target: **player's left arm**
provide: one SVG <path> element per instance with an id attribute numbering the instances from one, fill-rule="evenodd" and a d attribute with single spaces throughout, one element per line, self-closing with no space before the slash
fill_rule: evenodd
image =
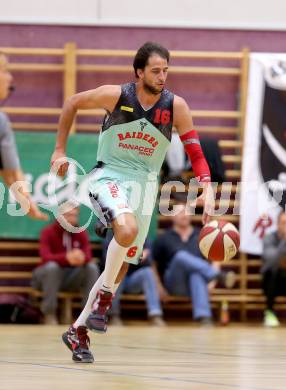
<path id="1" fill-rule="evenodd" d="M 203 188 L 203 194 L 197 199 L 202 202 L 204 206 L 203 216 L 202 220 L 204 224 L 209 221 L 211 213 L 213 212 L 214 204 L 214 195 L 210 184 L 211 178 L 209 167 L 201 147 L 197 131 L 193 127 L 193 122 L 190 110 L 185 100 L 182 97 L 174 96 L 174 119 L 173 123 L 177 131 L 184 146 L 185 151 L 190 159 L 195 176 Z"/>

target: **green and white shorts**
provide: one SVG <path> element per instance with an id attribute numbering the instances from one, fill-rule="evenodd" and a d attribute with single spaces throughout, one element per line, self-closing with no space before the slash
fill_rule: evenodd
<path id="1" fill-rule="evenodd" d="M 138 235 L 128 250 L 125 261 L 131 263 L 138 264 L 148 232 L 155 204 L 158 190 L 158 182 L 157 175 L 152 173 L 143 173 L 130 169 L 121 168 L 108 165 L 103 165 L 102 167 L 96 168 L 89 174 L 89 187 L 90 197 L 96 216 L 107 226 L 120 215 L 124 213 L 133 213 L 136 219 L 138 228 Z"/>

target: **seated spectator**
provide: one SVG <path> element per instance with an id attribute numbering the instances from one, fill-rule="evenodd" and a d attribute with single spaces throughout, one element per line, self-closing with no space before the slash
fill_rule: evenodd
<path id="1" fill-rule="evenodd" d="M 221 151 L 217 140 L 213 138 L 208 137 L 204 136 L 206 137 L 201 137 L 201 143 L 202 149 L 208 163 L 211 173 L 211 180 L 214 182 L 223 183 L 225 180 L 225 168 L 224 164 L 222 160 Z"/>
<path id="2" fill-rule="evenodd" d="M 78 233 L 72 233 L 64 229 L 57 220 L 53 223 L 45 227 L 41 233 L 40 242 L 40 255 L 43 262 L 33 271 L 32 287 L 43 290 L 43 299 L 41 309 L 44 315 L 44 320 L 46 324 L 57 324 L 57 318 L 56 314 L 57 308 L 57 295 L 59 291 L 81 291 L 83 295 L 83 304 L 85 304 L 90 290 L 99 276 L 99 271 L 98 266 L 91 261 L 92 257 L 88 236 L 85 231 Z M 79 208 L 75 208 L 63 214 L 66 222 L 73 226 L 77 226 L 78 222 Z"/>
<path id="3" fill-rule="evenodd" d="M 129 268 L 127 274 L 117 290 L 112 305 L 111 313 L 112 317 L 112 323 L 120 325 L 122 322 L 120 316 L 121 312 L 120 305 L 120 301 L 122 293 L 133 294 L 144 294 L 146 301 L 148 316 L 150 323 L 155 326 L 164 326 L 163 314 L 160 301 L 160 297 L 158 285 L 159 278 L 152 264 L 151 252 L 150 249 L 151 245 L 148 239 L 144 246 L 141 260 L 139 265 L 129 264 Z M 105 258 L 108 245 L 112 238 L 113 237 L 112 230 L 109 230 L 105 239 L 103 249 L 103 262 L 105 262 Z"/>
<path id="4" fill-rule="evenodd" d="M 280 323 L 273 309 L 275 298 L 280 295 L 286 296 L 286 214 L 283 210 L 278 217 L 278 222 L 277 231 L 269 234 L 264 237 L 262 258 L 263 262 L 262 269 L 261 269 L 263 281 L 262 283 L 264 292 L 266 299 L 267 308 L 264 314 L 264 325 L 268 327 L 276 327 L 280 325 Z"/>
<path id="5" fill-rule="evenodd" d="M 163 181 L 173 180 L 181 177 L 183 172 L 186 168 L 186 157 L 183 144 L 181 141 L 179 136 L 177 132 L 174 132 L 172 135 L 171 143 L 167 151 L 165 161 L 164 168 L 168 171 L 164 173 L 168 175 Z"/>
<path id="6" fill-rule="evenodd" d="M 209 284 L 213 287 L 217 281 L 221 282 L 225 287 L 229 288 L 233 287 L 235 280 L 235 274 L 231 272 L 226 273 L 222 272 L 212 264 L 202 257 L 199 249 L 198 242 L 199 229 L 195 228 L 191 223 L 191 217 L 186 211 L 186 206 L 181 204 L 175 206 L 180 210 L 173 218 L 173 227 L 158 237 L 153 246 L 153 257 L 158 268 L 159 274 L 168 293 L 172 295 L 187 296 L 191 298 L 193 307 L 193 318 L 197 321 L 204 325 L 208 325 L 212 323 L 212 316 L 209 299 Z"/>

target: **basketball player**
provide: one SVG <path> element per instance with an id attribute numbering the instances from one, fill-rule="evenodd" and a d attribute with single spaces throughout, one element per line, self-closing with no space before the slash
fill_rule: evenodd
<path id="1" fill-rule="evenodd" d="M 128 263 L 137 263 L 149 228 L 152 212 L 146 213 L 143 209 L 146 204 L 154 204 L 156 190 L 150 184 L 158 175 L 171 139 L 172 127 L 176 127 L 191 162 L 196 177 L 204 188 L 201 199 L 204 204 L 203 223 L 207 221 L 212 198 L 210 187 L 210 172 L 202 151 L 197 133 L 194 129 L 189 107 L 184 100 L 164 88 L 168 73 L 169 51 L 157 43 L 147 42 L 140 48 L 135 56 L 133 64 L 137 82 L 120 85 L 107 85 L 75 95 L 68 99 L 64 105 L 60 119 L 55 149 L 51 159 L 51 165 L 57 168 L 58 175 L 63 176 L 67 172 L 68 166 L 65 152 L 69 131 L 77 110 L 100 108 L 105 110 L 107 114 L 104 120 L 99 140 L 97 156 L 98 168 L 91 174 L 89 187 L 91 200 L 97 214 L 104 214 L 105 222 L 113 228 L 114 237 L 108 247 L 105 267 L 104 271 L 92 289 L 85 307 L 77 320 L 63 336 L 63 340 L 73 353 L 73 360 L 79 362 L 93 362 L 93 357 L 89 349 L 89 339 L 87 335 L 87 329 L 98 332 L 106 332 L 107 318 L 106 314 L 111 305 L 113 295 L 127 271 Z M 126 182 L 134 182 L 140 185 L 141 195 L 139 189 L 135 194 L 139 208 L 132 207 L 131 191 Z M 62 163 L 55 163 L 60 158 Z"/>
<path id="2" fill-rule="evenodd" d="M 12 191 L 16 199 L 21 206 L 22 210 L 26 212 L 31 218 L 42 220 L 47 220 L 48 216 L 40 211 L 37 205 L 32 200 L 29 193 L 26 188 L 24 175 L 21 169 L 16 145 L 12 128 L 8 118 L 3 112 L 0 112 L 0 175 L 5 183 Z M 8 61 L 6 56 L 0 52 L 0 101 L 5 101 L 9 95 L 12 88 L 12 76 L 8 69 Z"/>

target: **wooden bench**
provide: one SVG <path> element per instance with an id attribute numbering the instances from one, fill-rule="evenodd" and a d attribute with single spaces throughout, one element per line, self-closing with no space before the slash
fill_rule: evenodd
<path id="1" fill-rule="evenodd" d="M 40 261 L 39 256 L 22 256 L 0 256 L 0 281 L 5 281 L 5 285 L 0 286 L 0 293 L 22 294 L 30 296 L 38 305 L 42 296 L 42 292 L 34 289 L 30 286 L 30 282 L 32 275 L 32 270 Z M 72 319 L 72 309 L 81 307 L 81 297 L 80 293 L 70 292 L 59 292 L 58 296 L 60 312 L 60 317 L 64 323 L 70 323 Z M 236 288 L 231 290 L 216 288 L 211 295 L 211 302 L 213 306 L 217 307 L 226 300 L 233 305 L 242 302 L 239 293 L 239 289 Z M 130 295 L 126 294 L 122 296 L 122 307 L 129 310 L 136 309 L 145 309 L 145 299 L 143 295 Z M 168 310 L 191 310 L 191 303 L 187 297 L 170 297 L 169 301 L 163 304 L 163 309 Z M 13 244 L 13 250 L 25 250 L 38 249 L 38 243 L 24 243 L 19 242 Z M 0 242 L 0 250 L 11 248 L 11 243 L 5 242 Z M 234 260 L 232 264 L 237 268 L 237 262 Z"/>
<path id="2" fill-rule="evenodd" d="M 230 290 L 219 288 L 214 289 L 209 297 L 213 308 L 218 309 L 223 301 L 227 301 L 231 312 L 234 311 L 238 312 L 240 320 L 244 321 L 248 319 L 250 314 L 254 312 L 259 312 L 262 318 L 262 311 L 265 307 L 265 300 L 261 288 L 261 276 L 260 272 L 261 260 L 258 258 L 248 257 L 244 255 L 225 263 L 224 267 L 235 271 L 237 275 L 237 282 L 234 288 Z M 30 286 L 30 281 L 32 273 L 32 269 L 39 263 L 38 250 L 39 246 L 39 242 L 26 242 L 0 241 L 0 282 L 6 281 L 5 285 L 0 286 L 0 293 L 12 293 L 25 294 L 35 298 L 39 303 L 42 296 L 41 292 L 33 290 Z M 80 293 L 63 292 L 59 292 L 59 300 L 61 317 L 65 322 L 69 323 L 72 316 L 72 310 L 81 306 L 80 297 Z M 143 295 L 122 295 L 122 308 L 129 310 L 145 309 L 145 299 Z M 181 297 L 171 297 L 169 302 L 163 304 L 164 310 L 181 311 L 191 310 L 191 304 L 187 298 Z M 286 310 L 286 299 L 283 297 L 278 297 L 276 307 L 277 310 Z M 101 245 L 98 243 L 92 244 L 94 254 L 100 256 Z"/>

